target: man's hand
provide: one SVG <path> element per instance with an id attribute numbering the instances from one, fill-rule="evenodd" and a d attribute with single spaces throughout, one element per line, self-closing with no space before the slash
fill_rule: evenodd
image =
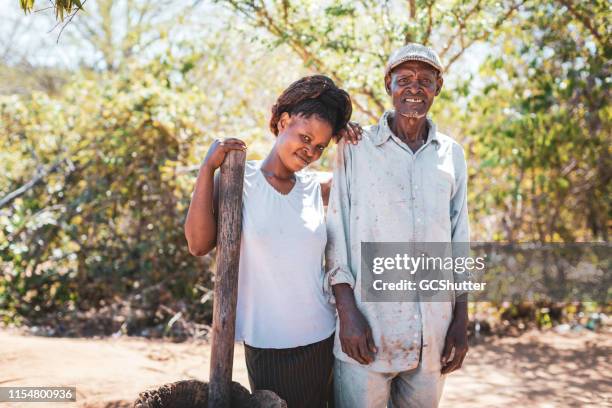
<path id="1" fill-rule="evenodd" d="M 362 138 L 363 130 L 359 123 L 355 122 L 348 122 L 344 128 L 339 131 L 338 135 L 340 139 L 345 139 L 348 143 L 356 145 Z"/>
<path id="2" fill-rule="evenodd" d="M 361 364 L 367 365 L 374 361 L 374 356 L 377 351 L 372 335 L 371 328 L 363 315 L 356 306 L 353 291 L 348 284 L 339 284 L 333 286 L 337 307 L 340 324 L 339 337 L 341 345 L 342 351 Z"/>
<path id="3" fill-rule="evenodd" d="M 343 352 L 360 363 L 366 365 L 374 362 L 374 356 L 377 351 L 372 337 L 372 333 L 368 323 L 361 312 L 356 307 L 339 313 L 340 327 L 339 336 Z"/>
<path id="4" fill-rule="evenodd" d="M 461 368 L 463 362 L 468 350 L 467 333 L 468 314 L 467 313 L 467 301 L 456 302 L 454 316 L 446 335 L 445 344 L 441 359 L 442 368 L 441 373 L 445 375 Z"/>

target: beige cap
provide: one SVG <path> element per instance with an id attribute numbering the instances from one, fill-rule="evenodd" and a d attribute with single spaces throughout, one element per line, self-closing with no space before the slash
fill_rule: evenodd
<path id="1" fill-rule="evenodd" d="M 393 52 L 389 58 L 385 70 L 385 78 L 389 75 L 392 70 L 399 65 L 407 61 L 421 61 L 430 65 L 442 74 L 443 72 L 443 68 L 439 57 L 434 50 L 421 44 L 415 43 L 410 43 Z"/>

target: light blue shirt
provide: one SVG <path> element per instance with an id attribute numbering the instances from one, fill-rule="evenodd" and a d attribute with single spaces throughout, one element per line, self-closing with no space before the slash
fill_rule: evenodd
<path id="1" fill-rule="evenodd" d="M 418 364 L 422 346 L 422 365 L 424 370 L 440 370 L 440 359 L 448 326 L 452 319 L 453 304 L 449 302 L 362 302 L 360 289 L 361 242 L 469 242 L 469 230 L 467 200 L 467 167 L 462 147 L 450 137 L 436 131 L 436 125 L 428 118 L 429 131 L 426 143 L 415 152 L 393 134 L 387 120 L 394 112 L 385 112 L 378 124 L 364 129 L 363 140 L 357 145 L 339 143 L 327 216 L 326 278 L 323 287 L 333 303 L 332 285 L 346 283 L 354 289 L 357 305 L 369 322 L 378 351 L 375 361 L 369 367 L 375 372 L 397 372 L 415 368 Z M 340 360 L 358 363 L 343 353 L 337 337 L 334 353 Z M 340 333 L 337 322 L 336 337 Z"/>

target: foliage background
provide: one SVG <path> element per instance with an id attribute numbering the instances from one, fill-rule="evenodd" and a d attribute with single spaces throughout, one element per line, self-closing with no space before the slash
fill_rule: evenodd
<path id="1" fill-rule="evenodd" d="M 262 158 L 274 141 L 267 129 L 269 108 L 287 84 L 307 73 L 320 72 L 331 76 L 354 96 L 355 120 L 370 125 L 390 104 L 382 82 L 382 69 L 390 51 L 411 40 L 429 44 L 440 53 L 446 68 L 444 89 L 431 114 L 442 130 L 462 143 L 468 155 L 472 240 L 528 243 L 608 241 L 610 229 L 610 21 L 609 2 L 502 0 L 412 1 L 204 1 L 185 2 L 133 0 L 98 0 L 65 17 L 50 34 L 57 15 L 52 8 L 23 16 L 16 1 L 4 13 L 0 50 L 0 318 L 5 324 L 48 325 L 55 334 L 108 333 L 194 335 L 210 320 L 213 255 L 198 259 L 189 255 L 182 228 L 198 166 L 213 138 L 231 136 L 243 138 L 249 146 L 249 158 Z M 329 170 L 332 148 L 316 166 Z"/>

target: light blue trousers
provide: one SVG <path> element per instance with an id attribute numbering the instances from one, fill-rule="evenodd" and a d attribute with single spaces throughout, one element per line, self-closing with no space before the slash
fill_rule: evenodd
<path id="1" fill-rule="evenodd" d="M 434 408 L 438 406 L 441 397 L 445 376 L 441 375 L 439 371 L 429 372 L 421 369 L 421 365 L 415 369 L 403 372 L 383 373 L 371 371 L 365 366 L 355 363 L 350 363 L 335 359 L 334 368 L 334 382 L 335 408 Z"/>

